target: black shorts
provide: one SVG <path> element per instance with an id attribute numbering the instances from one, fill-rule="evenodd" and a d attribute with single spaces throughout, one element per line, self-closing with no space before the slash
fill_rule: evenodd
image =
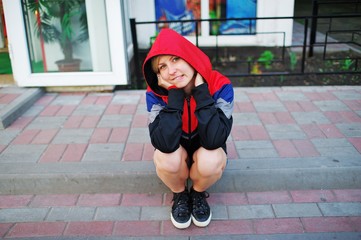
<path id="1" fill-rule="evenodd" d="M 194 152 L 200 148 L 201 146 L 199 135 L 196 135 L 196 136 L 190 139 L 188 139 L 181 137 L 180 141 L 180 145 L 186 149 L 188 157 L 187 164 L 189 168 L 190 168 L 193 163 L 194 162 L 193 157 Z M 222 148 L 225 152 L 227 155 L 226 143 L 222 145 Z"/>

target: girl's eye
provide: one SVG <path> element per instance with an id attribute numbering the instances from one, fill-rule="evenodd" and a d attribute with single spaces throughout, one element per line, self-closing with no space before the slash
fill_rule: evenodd
<path id="1" fill-rule="evenodd" d="M 160 65 L 159 67 L 159 71 L 163 70 L 167 67 L 164 65 Z"/>
<path id="2" fill-rule="evenodd" d="M 179 57 L 173 57 L 172 61 L 175 62 L 179 60 Z"/>

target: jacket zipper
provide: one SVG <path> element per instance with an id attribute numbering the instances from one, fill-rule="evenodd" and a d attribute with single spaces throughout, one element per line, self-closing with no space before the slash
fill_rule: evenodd
<path id="1" fill-rule="evenodd" d="M 191 110 L 190 101 L 190 97 L 186 97 L 188 112 L 188 137 L 190 141 L 191 139 Z"/>

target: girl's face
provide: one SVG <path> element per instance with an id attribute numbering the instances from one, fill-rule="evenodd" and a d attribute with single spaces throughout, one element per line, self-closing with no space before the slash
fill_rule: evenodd
<path id="1" fill-rule="evenodd" d="M 176 56 L 170 55 L 163 55 L 159 57 L 158 67 L 159 73 L 163 79 L 163 80 L 167 81 L 170 85 L 173 85 L 178 88 L 184 88 L 188 86 L 193 85 L 192 84 L 194 80 L 195 70 L 185 61 L 181 58 Z"/>

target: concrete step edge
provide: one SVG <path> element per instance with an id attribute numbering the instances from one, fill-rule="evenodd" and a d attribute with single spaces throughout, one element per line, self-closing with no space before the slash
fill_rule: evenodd
<path id="1" fill-rule="evenodd" d="M 9 104 L 0 111 L 0 129 L 4 129 L 10 125 L 19 117 L 26 111 L 42 96 L 43 96 L 44 92 L 42 88 L 30 88 L 25 90 L 22 94 Z"/>
<path id="2" fill-rule="evenodd" d="M 155 171 L 153 163 L 148 162 L 110 163 L 106 164 L 102 163 L 76 164 L 37 164 L 42 166 L 35 168 L 34 164 L 23 164 L 16 169 L 11 168 L 12 164 L 0 164 L 0 194 L 63 194 L 86 193 L 159 193 L 169 191 L 158 178 Z M 361 185 L 361 166 L 329 167 L 302 167 L 284 168 L 244 169 L 233 167 L 236 163 L 226 169 L 221 179 L 213 186 L 208 190 L 211 192 L 236 192 L 294 190 L 317 189 L 342 189 L 359 188 Z"/>

